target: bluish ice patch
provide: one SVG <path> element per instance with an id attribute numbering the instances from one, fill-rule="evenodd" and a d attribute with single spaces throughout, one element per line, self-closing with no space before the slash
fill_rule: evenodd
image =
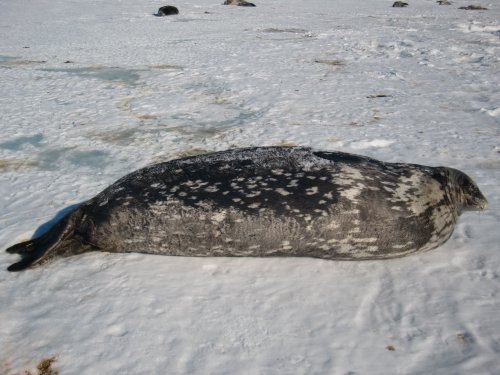
<path id="1" fill-rule="evenodd" d="M 49 170 L 55 170 L 60 168 L 62 164 L 69 163 L 75 166 L 80 167 L 100 168 L 108 163 L 109 153 L 99 150 L 81 151 L 70 148 L 60 148 L 58 149 L 52 149 L 44 151 L 38 154 L 37 164 L 39 168 Z"/>
<path id="2" fill-rule="evenodd" d="M 50 170 L 54 170 L 60 167 L 59 161 L 63 155 L 67 154 L 72 148 L 60 148 L 58 149 L 52 149 L 43 151 L 38 154 L 37 165 L 42 169 Z"/>
<path id="3" fill-rule="evenodd" d="M 0 148 L 17 151 L 21 149 L 24 145 L 28 144 L 36 147 L 40 147 L 40 144 L 43 139 L 43 134 L 36 134 L 32 136 L 24 136 L 18 137 L 8 141 L 0 143 Z"/>
<path id="4" fill-rule="evenodd" d="M 211 20 L 200 18 L 178 18 L 174 20 L 173 21 L 173 22 L 186 23 L 191 22 L 195 22 L 200 21 L 202 22 L 213 21 L 215 20 Z"/>
<path id="5" fill-rule="evenodd" d="M 268 110 L 268 108 L 263 108 L 257 111 L 247 110 L 240 110 L 237 115 L 227 119 L 221 120 L 209 120 L 201 121 L 197 118 L 193 119 L 190 113 L 181 113 L 173 115 L 170 117 L 178 122 L 184 123 L 181 127 L 185 129 L 186 132 L 199 133 L 206 135 L 206 134 L 211 133 L 215 134 L 226 130 L 238 127 L 242 127 L 261 118 Z"/>
<path id="6" fill-rule="evenodd" d="M 0 55 L 0 63 L 3 62 L 13 61 L 14 60 L 19 59 L 19 57 L 3 55 Z"/>
<path id="7" fill-rule="evenodd" d="M 141 78 L 139 72 L 144 71 L 140 69 L 127 69 L 116 67 L 84 67 L 82 68 L 48 68 L 40 69 L 40 71 L 51 72 L 59 72 L 86 78 L 97 78 L 106 81 L 126 83 L 133 85 Z"/>
<path id="8" fill-rule="evenodd" d="M 110 155 L 106 152 L 98 150 L 92 150 L 90 151 L 74 151 L 69 154 L 67 160 L 74 165 L 86 167 L 100 168 L 107 164 L 107 160 Z"/>
<path id="9" fill-rule="evenodd" d="M 264 111 L 242 111 L 236 116 L 232 118 L 226 120 L 218 121 L 209 121 L 201 124 L 207 126 L 205 125 L 214 126 L 220 128 L 229 128 L 238 127 L 244 125 L 249 122 L 257 119 L 261 116 Z"/>

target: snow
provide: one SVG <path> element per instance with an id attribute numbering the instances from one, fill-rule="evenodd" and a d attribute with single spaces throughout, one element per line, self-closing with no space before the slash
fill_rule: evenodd
<path id="1" fill-rule="evenodd" d="M 450 6 L 438 6 L 434 0 L 413 1 L 407 8 L 391 8 L 391 1 L 255 0 L 256 8 L 221 6 L 222 1 L 194 0 L 178 3 L 179 16 L 153 17 L 161 3 L 151 1 L 45 0 L 1 1 L 0 24 L 0 242 L 3 248 L 42 232 L 47 222 L 72 205 L 90 198 L 126 173 L 155 162 L 198 153 L 244 146 L 292 144 L 364 154 L 381 160 L 448 166 L 467 172 L 478 184 L 490 203 L 487 212 L 463 214 L 450 241 L 430 252 L 388 261 L 338 262 L 312 259 L 180 258 L 133 254 L 89 254 L 67 258 L 42 267 L 15 274 L 5 270 L 18 256 L 0 252 L 0 373 L 17 374 L 34 368 L 41 359 L 56 356 L 55 367 L 63 374 L 496 374 L 500 366 L 500 231 L 500 120 L 500 3 L 491 0 L 475 2 L 489 9 L 484 11 L 458 10 L 470 2 L 457 0 Z"/>

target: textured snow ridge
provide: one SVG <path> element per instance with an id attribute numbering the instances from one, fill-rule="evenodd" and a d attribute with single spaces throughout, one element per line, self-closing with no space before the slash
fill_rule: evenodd
<path id="1" fill-rule="evenodd" d="M 256 7 L 225 7 L 222 0 L 192 0 L 177 3 L 178 16 L 153 17 L 161 5 L 154 1 L 43 0 L 1 1 L 0 22 L 0 279 L 0 374 L 36 373 L 39 361 L 55 356 L 54 368 L 65 374 L 497 374 L 500 367 L 500 255 L 498 250 L 500 215 L 500 151 L 499 116 L 500 90 L 500 3 L 477 1 L 488 10 L 470 11 L 457 9 L 471 3 L 459 0 L 442 7 L 433 0 L 414 1 L 404 8 L 391 8 L 392 1 L 255 0 Z M 462 214 L 449 241 L 436 250 L 390 261 L 343 262 L 301 258 L 190 258 L 147 255 L 91 253 L 59 260 L 36 269 L 14 274 L 4 270 L 19 258 L 2 249 L 41 233 L 76 204 L 89 199 L 126 174 L 150 164 L 211 151 L 266 145 L 292 145 L 363 154 L 383 161 L 454 167 L 470 175 L 490 202 L 487 212 Z"/>

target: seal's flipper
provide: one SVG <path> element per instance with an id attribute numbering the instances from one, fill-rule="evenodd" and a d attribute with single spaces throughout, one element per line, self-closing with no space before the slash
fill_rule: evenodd
<path id="1" fill-rule="evenodd" d="M 10 253 L 16 253 L 22 255 L 22 260 L 8 267 L 8 271 L 19 271 L 27 268 L 42 258 L 53 250 L 58 247 L 64 234 L 59 232 L 64 223 L 58 222 L 56 226 L 40 237 L 35 239 L 17 244 L 5 250 Z"/>
<path id="2" fill-rule="evenodd" d="M 22 260 L 9 266 L 7 269 L 8 271 L 15 272 L 23 270 L 31 266 L 39 257 L 34 255 L 27 255 L 22 258 Z"/>
<path id="3" fill-rule="evenodd" d="M 6 248 L 6 252 L 13 254 L 25 254 L 29 253 L 33 251 L 35 246 L 35 241 L 33 240 L 29 240 L 12 246 L 7 249 Z"/>
<path id="4" fill-rule="evenodd" d="M 46 263 L 58 257 L 65 257 L 91 251 L 98 250 L 98 248 L 90 244 L 82 242 L 82 240 L 76 236 L 75 238 L 71 238 L 53 243 L 44 242 L 40 242 L 37 247 L 32 250 L 26 251 L 22 253 L 19 253 L 22 257 L 20 261 L 11 265 L 7 269 L 8 271 L 15 272 L 19 271 Z"/>
<path id="5" fill-rule="evenodd" d="M 80 222 L 82 215 L 81 211 L 77 209 L 64 217 L 45 233 L 40 237 L 11 246 L 6 250 L 8 253 L 19 254 L 23 257 L 19 262 L 15 263 L 8 267 L 8 271 L 19 271 L 35 265 L 44 263 L 48 260 L 57 256 L 63 256 L 66 252 L 67 248 L 77 246 L 82 244 L 78 239 L 74 239 L 76 224 Z"/>

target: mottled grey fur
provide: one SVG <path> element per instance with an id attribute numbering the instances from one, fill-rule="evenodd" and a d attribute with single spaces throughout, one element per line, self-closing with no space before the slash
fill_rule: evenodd
<path id="1" fill-rule="evenodd" d="M 263 147 L 231 150 L 170 161 L 144 168 L 127 175 L 70 213 L 43 236 L 11 247 L 7 251 L 21 254 L 24 259 L 8 268 L 15 271 L 46 262 L 50 259 L 95 250 L 111 252 L 138 252 L 154 254 L 192 256 L 305 256 L 329 259 L 370 259 L 391 258 L 434 248 L 444 243 L 451 235 L 457 219 L 463 210 L 485 209 L 486 200 L 472 180 L 462 172 L 449 168 L 397 163 L 385 163 L 366 157 L 337 152 L 326 152 L 297 147 Z"/>

